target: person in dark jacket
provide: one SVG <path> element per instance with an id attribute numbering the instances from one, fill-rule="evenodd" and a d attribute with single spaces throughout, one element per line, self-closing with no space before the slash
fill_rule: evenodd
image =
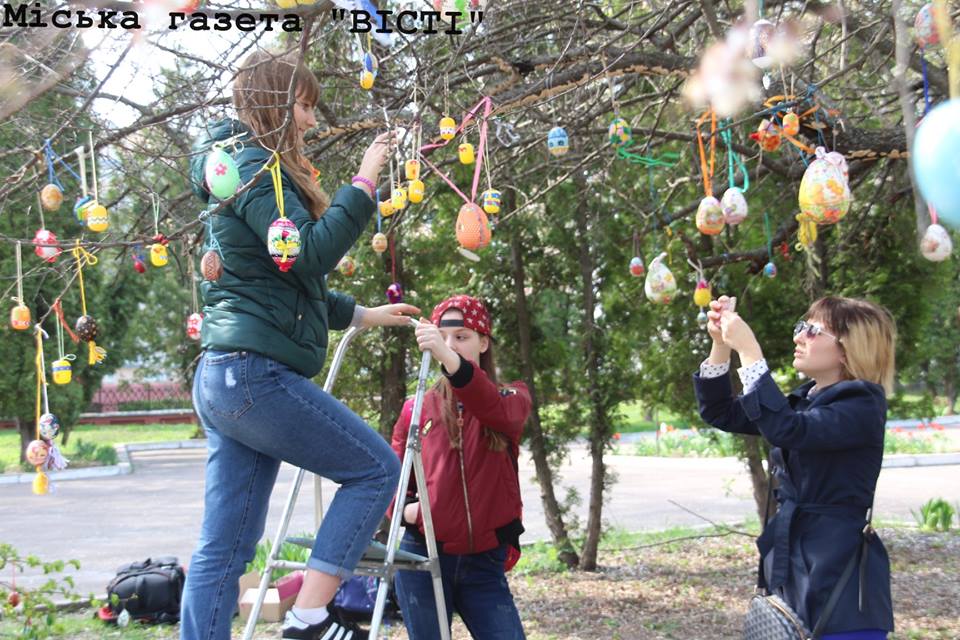
<path id="1" fill-rule="evenodd" d="M 441 365 L 442 377 L 424 398 L 421 417 L 422 457 L 432 518 L 439 550 L 448 627 L 456 610 L 476 640 L 522 640 L 525 636 L 505 573 L 519 557 L 522 507 L 518 475 L 519 442 L 533 403 L 525 383 L 498 384 L 491 335 L 491 318 L 484 304 L 476 298 L 459 294 L 437 305 L 429 322 L 421 321 L 416 331 L 419 348 L 430 353 Z M 410 640 L 428 640 L 441 637 L 431 577 L 425 572 L 398 571 L 395 588 Z M 423 496 L 412 496 L 401 512 L 406 529 L 400 548 L 423 555 L 427 554 L 420 503 Z M 414 402 L 408 399 L 395 426 L 392 441 L 394 451 L 403 458 Z"/>
<path id="2" fill-rule="evenodd" d="M 279 216 L 279 199 L 270 174 L 264 170 L 259 180 L 210 218 L 206 242 L 222 265 L 207 272 L 203 288 L 202 355 L 194 377 L 193 402 L 208 439 L 203 522 L 198 545 L 190 564 L 183 596 L 180 637 L 186 640 L 227 640 L 238 595 L 238 581 L 264 532 L 268 501 L 282 460 L 341 484 L 317 534 L 302 589 L 282 628 L 284 638 L 334 637 L 350 640 L 366 637 L 359 629 L 335 616 L 327 608 L 343 578 L 351 575 L 391 499 L 401 468 L 394 453 L 374 429 L 311 380 L 323 367 L 329 329 L 407 324 L 416 307 L 399 304 L 365 309 L 347 295 L 327 290 L 326 277 L 363 232 L 374 210 L 373 187 L 396 139 L 393 133 L 380 134 L 365 153 L 352 185 L 342 186 L 331 199 L 318 187 L 312 167 L 303 154 L 303 132 L 317 124 L 313 112 L 321 91 L 316 77 L 294 58 L 255 51 L 244 61 L 234 82 L 233 97 L 239 120 L 223 120 L 208 127 L 208 136 L 198 143 L 191 167 L 195 191 L 213 208 L 219 202 L 202 186 L 205 155 L 213 143 L 230 140 L 242 184 L 247 184 L 279 152 L 279 180 L 286 217 L 299 229 L 301 249 L 291 269 L 281 272 L 267 250 L 267 229 Z M 291 80 L 297 95 L 290 124 L 284 129 Z"/>
<path id="3" fill-rule="evenodd" d="M 867 301 L 830 296 L 814 302 L 794 330 L 795 352 L 793 366 L 811 380 L 785 397 L 775 382 L 751 328 L 729 305 L 732 300 L 725 296 L 711 302 L 707 328 L 713 340 L 712 352 L 693 379 L 701 416 L 709 424 L 727 432 L 760 435 L 770 443 L 778 509 L 757 542 L 761 557 L 761 587 L 783 598 L 812 630 L 850 558 L 857 555 L 858 571 L 854 571 L 824 629 L 823 640 L 881 640 L 894 629 L 888 553 L 874 531 L 867 526 L 882 462 L 887 407 L 886 394 L 891 392 L 894 374 L 895 325 L 889 311 Z M 735 396 L 728 373 L 731 350 L 739 353 L 743 395 Z"/>

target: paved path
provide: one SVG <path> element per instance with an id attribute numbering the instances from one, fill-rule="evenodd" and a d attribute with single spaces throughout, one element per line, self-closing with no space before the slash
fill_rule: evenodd
<path id="1" fill-rule="evenodd" d="M 42 497 L 31 495 L 29 484 L 0 485 L 0 542 L 12 543 L 21 553 L 33 553 L 44 559 L 80 559 L 82 570 L 76 577 L 79 593 L 102 593 L 118 565 L 153 555 L 177 555 L 185 564 L 190 558 L 198 533 L 202 510 L 204 449 L 135 453 L 132 475 L 59 482 L 55 494 Z M 632 530 L 662 529 L 667 526 L 701 524 L 698 519 L 667 502 L 671 499 L 709 518 L 724 522 L 736 522 L 753 513 L 750 485 L 742 464 L 734 459 L 675 459 L 610 456 L 607 465 L 618 475 L 603 513 L 607 524 Z M 960 466 L 885 469 L 881 474 L 877 510 L 880 519 L 912 520 L 910 512 L 931 497 L 942 496 L 952 502 L 960 501 Z M 530 457 L 525 455 L 520 468 L 525 507 L 526 542 L 548 537 Z M 585 499 L 576 511 L 585 522 L 590 466 L 586 448 L 576 448 L 562 471 L 561 486 L 575 487 Z M 271 503 L 267 532 L 272 535 L 294 474 L 293 468 L 283 465 Z M 291 532 L 305 532 L 313 529 L 312 483 L 306 485 L 294 516 Z M 324 481 L 326 502 L 331 499 L 335 485 Z"/>

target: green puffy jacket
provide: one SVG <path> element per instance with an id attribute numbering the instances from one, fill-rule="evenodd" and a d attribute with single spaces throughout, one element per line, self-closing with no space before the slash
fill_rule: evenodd
<path id="1" fill-rule="evenodd" d="M 315 222 L 302 204 L 295 183 L 283 172 L 282 177 L 285 213 L 301 233 L 301 251 L 290 271 L 281 273 L 269 254 L 266 242 L 269 225 L 279 217 L 272 180 L 265 171 L 256 184 L 211 218 L 204 249 L 215 248 L 210 232 L 221 250 L 223 274 L 216 282 L 203 281 L 201 288 L 204 304 L 201 348 L 228 351 L 244 350 L 256 352 L 288 365 L 308 378 L 319 374 L 325 359 L 329 329 L 345 329 L 350 325 L 355 309 L 354 298 L 327 289 L 326 278 L 363 232 L 376 206 L 366 193 L 350 185 L 336 191 L 329 209 Z M 191 165 L 193 191 L 212 209 L 218 201 L 204 187 L 204 163 L 211 144 L 241 133 L 251 135 L 241 122 L 228 119 L 210 123 L 205 134 L 195 145 Z M 243 185 L 271 159 L 271 153 L 248 139 L 235 158 Z"/>

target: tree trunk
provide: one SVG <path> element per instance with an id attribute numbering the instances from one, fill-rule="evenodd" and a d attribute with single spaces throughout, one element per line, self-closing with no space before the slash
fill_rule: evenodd
<path id="1" fill-rule="evenodd" d="M 590 408 L 590 427 L 589 444 L 591 459 L 591 478 L 586 537 L 580 560 L 580 569 L 587 571 L 596 570 L 598 545 L 600 540 L 602 525 L 601 519 L 606 472 L 603 456 L 609 433 L 606 412 L 603 406 L 599 378 L 599 350 L 596 341 L 594 283 L 593 279 L 594 257 L 591 252 L 591 245 L 585 199 L 582 195 L 575 209 L 576 224 L 579 238 L 579 258 L 583 296 L 583 343 L 588 395 Z M 578 184 L 579 193 L 585 194 L 587 190 L 585 184 Z"/>
<path id="2" fill-rule="evenodd" d="M 15 426 L 20 435 L 20 463 L 26 462 L 25 453 L 27 445 L 35 438 L 36 428 L 35 421 L 23 421 L 18 417 L 14 417 Z"/>
<path id="3" fill-rule="evenodd" d="M 758 516 L 762 526 L 768 514 L 767 498 L 768 494 L 768 476 L 763 467 L 764 452 L 761 439 L 757 436 L 743 435 L 746 462 L 752 483 L 754 498 L 756 503 Z"/>
<path id="4" fill-rule="evenodd" d="M 381 379 L 379 432 L 389 441 L 392 436 L 392 430 L 396 420 L 400 414 L 406 398 L 406 370 L 407 342 L 410 338 L 408 329 L 401 327 L 385 327 L 383 331 L 385 344 L 386 356 L 381 364 Z M 401 254 L 396 250 L 396 275 L 399 282 L 403 282 Z M 389 254 L 384 254 L 388 257 L 384 261 L 386 273 L 392 282 Z"/>
<path id="5" fill-rule="evenodd" d="M 527 425 L 528 441 L 535 466 L 537 479 L 540 487 L 540 495 L 547 524 L 561 560 L 570 568 L 577 567 L 580 559 L 569 538 L 562 510 L 557 499 L 554 487 L 553 474 L 547 458 L 547 449 L 539 414 L 539 406 L 532 360 L 532 348 L 531 325 L 525 290 L 525 275 L 521 240 L 518 231 L 511 236 L 511 253 L 516 302 L 521 369 L 523 377 L 529 389 L 532 401 L 531 415 Z M 512 206 L 512 190 L 503 195 L 507 199 L 506 206 Z"/>

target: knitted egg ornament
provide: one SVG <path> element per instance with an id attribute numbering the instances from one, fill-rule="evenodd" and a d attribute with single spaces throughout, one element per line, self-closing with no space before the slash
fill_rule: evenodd
<path id="1" fill-rule="evenodd" d="M 485 247 L 490 243 L 491 235 L 486 214 L 481 207 L 473 203 L 466 203 L 461 207 L 456 224 L 456 235 L 459 245 L 465 249 L 472 251 Z"/>
<path id="2" fill-rule="evenodd" d="M 484 211 L 489 214 L 496 214 L 500 212 L 501 198 L 501 191 L 494 189 L 489 189 L 482 192 L 483 207 Z"/>
<path id="3" fill-rule="evenodd" d="M 216 250 L 208 250 L 203 256 L 200 263 L 200 267 L 203 278 L 208 281 L 213 282 L 217 281 L 222 275 L 223 270 L 221 258 Z"/>
<path id="4" fill-rule="evenodd" d="M 201 336 L 203 320 L 203 314 L 196 312 L 189 314 L 186 323 L 186 334 L 189 339 L 196 341 L 200 340 Z"/>
<path id="5" fill-rule="evenodd" d="M 395 282 L 387 287 L 386 294 L 388 301 L 392 304 L 400 304 L 403 300 L 403 289 L 399 282 Z"/>
<path id="6" fill-rule="evenodd" d="M 632 140 L 632 132 L 631 128 L 625 119 L 618 117 L 611 122 L 608 131 L 608 137 L 610 144 L 617 148 L 628 146 Z"/>
<path id="7" fill-rule="evenodd" d="M 45 261 L 51 263 L 55 262 L 61 251 L 57 237 L 54 233 L 46 229 L 38 229 L 33 240 L 36 255 Z"/>
<path id="8" fill-rule="evenodd" d="M 270 256 L 282 272 L 287 272 L 292 268 L 300 252 L 301 246 L 300 232 L 292 221 L 285 217 L 280 217 L 272 222 L 268 230 L 267 245 Z"/>

